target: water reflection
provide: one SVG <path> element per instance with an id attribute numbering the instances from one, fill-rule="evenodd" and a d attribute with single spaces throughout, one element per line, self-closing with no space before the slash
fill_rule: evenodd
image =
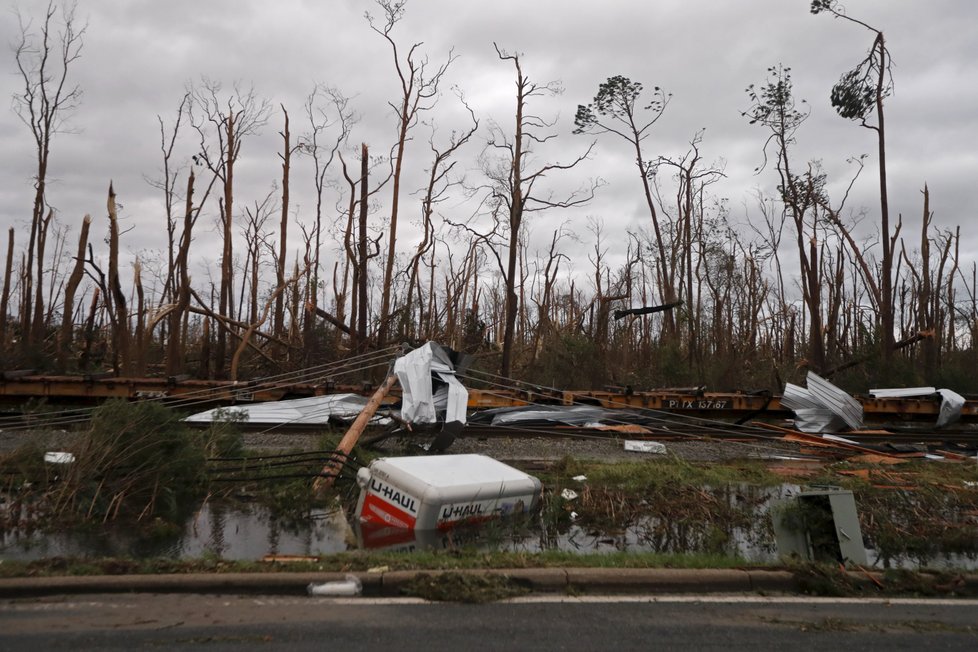
<path id="1" fill-rule="evenodd" d="M 779 559 L 769 513 L 772 500 L 799 492 L 794 484 L 767 490 L 735 488 L 702 489 L 723 505 L 729 503 L 737 518 L 710 518 L 690 514 L 683 519 L 656 513 L 655 505 L 647 505 L 625 522 L 597 524 L 583 512 L 572 519 L 567 511 L 545 509 L 535 514 L 442 532 L 413 532 L 396 529 L 351 527 L 342 507 L 314 511 L 305 518 L 280 518 L 267 507 L 254 504 L 207 503 L 178 527 L 110 526 L 43 532 L 22 522 L 19 527 L 0 529 L 0 559 L 30 560 L 57 557 L 80 558 L 116 557 L 137 558 L 259 560 L 268 555 L 318 556 L 358 549 L 408 553 L 420 550 L 477 549 L 529 553 L 551 550 L 583 553 L 652 552 L 672 554 L 701 553 L 730 556 L 756 563 L 777 563 Z M 893 558 L 886 560 L 891 567 L 918 568 L 978 569 L 978 560 L 974 555 L 946 554 L 921 559 Z M 868 549 L 870 565 L 883 566 L 875 550 Z"/>
<path id="2" fill-rule="evenodd" d="M 210 557 L 232 560 L 256 560 L 268 555 L 323 555 L 346 551 L 355 543 L 343 510 L 338 508 L 311 512 L 307 520 L 286 522 L 277 518 L 265 507 L 258 505 L 231 505 L 215 503 L 205 505 L 179 528 L 156 531 L 153 527 L 117 526 L 92 527 L 79 530 L 46 532 L 20 529 L 4 531 L 0 537 L 0 556 L 8 559 L 29 560 L 53 557 L 113 557 L 195 559 Z"/>

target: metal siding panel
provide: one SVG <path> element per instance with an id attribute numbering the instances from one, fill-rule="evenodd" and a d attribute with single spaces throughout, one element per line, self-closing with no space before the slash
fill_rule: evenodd
<path id="1" fill-rule="evenodd" d="M 791 383 L 786 383 L 784 391 L 780 401 L 781 405 L 791 410 L 804 409 L 817 409 L 825 407 L 821 403 L 815 400 L 807 389 Z"/>
<path id="2" fill-rule="evenodd" d="M 814 373 L 809 371 L 807 377 L 809 392 L 818 400 L 844 420 L 852 429 L 860 429 L 863 424 L 863 406 L 850 395 Z"/>

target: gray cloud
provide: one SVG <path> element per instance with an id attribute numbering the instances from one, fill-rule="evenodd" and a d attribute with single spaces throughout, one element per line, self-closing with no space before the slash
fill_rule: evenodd
<path id="1" fill-rule="evenodd" d="M 588 137 L 571 135 L 575 105 L 588 102 L 604 79 L 619 73 L 673 93 L 671 104 L 648 142 L 647 155 L 681 156 L 694 134 L 705 128 L 701 151 L 706 162 L 725 160 L 727 177 L 711 190 L 728 201 L 734 221 L 754 220 L 752 189 L 774 190 L 773 172 L 753 173 L 761 163 L 764 132 L 739 115 L 747 107 L 746 85 L 764 81 L 766 67 L 780 63 L 792 67 L 797 96 L 809 101 L 812 115 L 798 134 L 797 159 L 822 160 L 835 198 L 848 186 L 848 157 L 867 153 L 866 168 L 850 198 L 850 209 L 867 212 L 863 227 L 870 229 L 878 210 L 874 134 L 836 116 L 827 102 L 831 85 L 864 55 L 872 36 L 854 25 L 809 13 L 807 0 L 691 1 L 576 3 L 552 0 L 461 3 L 447 0 L 412 0 L 394 34 L 403 49 L 416 42 L 435 66 L 453 49 L 458 58 L 449 71 L 438 107 L 426 116 L 442 138 L 467 119 L 448 87 L 457 84 L 481 120 L 483 137 L 491 119 L 507 130 L 512 119 L 514 82 L 512 63 L 499 60 L 491 44 L 522 53 L 524 69 L 536 82 L 562 81 L 564 94 L 534 101 L 533 111 L 557 119 L 558 137 L 541 155 L 563 161 L 586 149 Z M 96 243 L 104 232 L 105 192 L 111 178 L 124 206 L 125 246 L 131 253 L 163 247 L 161 194 L 145 180 L 160 175 L 159 114 L 169 125 L 185 88 L 205 76 L 231 86 L 236 80 L 251 85 L 274 106 L 268 126 L 245 143 L 237 193 L 239 208 L 263 197 L 278 179 L 282 103 L 289 109 L 294 134 L 305 129 L 302 102 L 316 81 L 334 85 L 348 95 L 361 117 L 350 142 L 368 142 L 375 154 L 386 154 L 396 135 L 388 101 L 396 101 L 397 81 L 386 42 L 368 28 L 363 12 L 379 13 L 371 2 L 338 2 L 227 0 L 154 2 L 149 0 L 81 1 L 78 13 L 90 21 L 84 53 L 72 73 L 86 94 L 70 125 L 79 133 L 59 135 L 53 146 L 51 199 L 65 223 L 76 227 L 85 212 L 95 216 Z M 968 225 L 973 218 L 971 191 L 976 171 L 974 148 L 978 131 L 975 42 L 971 36 L 978 6 L 967 0 L 851 0 L 846 9 L 886 33 L 895 64 L 896 92 L 887 105 L 891 205 L 915 234 L 921 208 L 920 189 L 928 182 L 938 226 Z M 555 189 L 566 191 L 599 176 L 607 182 L 587 208 L 535 218 L 530 225 L 542 248 L 555 228 L 570 219 L 581 242 L 567 244 L 577 255 L 576 268 L 586 268 L 591 237 L 586 228 L 587 215 L 603 219 L 608 236 L 623 242 L 624 232 L 648 223 L 626 143 L 603 137 L 586 165 L 553 181 Z M 0 226 L 22 226 L 30 213 L 33 151 L 29 133 L 8 110 L 0 118 L 4 154 L 0 179 Z M 410 221 L 417 217 L 416 200 L 406 193 L 420 187 L 428 158 L 429 128 L 419 125 L 409 146 L 403 207 Z M 309 160 L 295 163 L 292 198 L 300 221 L 309 222 L 312 203 Z M 3 61 L 2 89 L 8 98 L 19 88 L 11 53 Z M 478 142 L 463 152 L 463 165 L 472 182 L 478 177 Z M 197 149 L 196 137 L 186 130 L 177 154 L 184 164 Z M 16 20 L 0 21 L 3 42 L 16 40 Z M 458 200 L 444 205 L 457 219 L 472 208 Z M 202 243 L 216 238 L 206 217 L 196 235 Z M 964 232 L 963 253 L 976 251 L 978 233 Z M 43 2 L 24 3 L 24 12 L 38 13 Z M 299 248 L 298 229 L 292 229 L 291 253 Z M 407 225 L 402 231 L 408 245 L 413 234 Z"/>

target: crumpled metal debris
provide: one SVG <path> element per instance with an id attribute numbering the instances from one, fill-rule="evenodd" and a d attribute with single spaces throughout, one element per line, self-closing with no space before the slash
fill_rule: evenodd
<path id="1" fill-rule="evenodd" d="M 468 399 L 468 391 L 455 376 L 455 367 L 445 348 L 433 342 L 429 342 L 397 359 L 393 368 L 402 388 L 401 418 L 410 423 L 429 424 L 438 422 L 438 411 L 445 410 L 445 423 L 455 422 L 465 424 Z M 444 384 L 436 390 L 433 386 L 433 380 Z"/>
<path id="2" fill-rule="evenodd" d="M 936 426 L 940 428 L 953 424 L 959 420 L 966 401 L 964 397 L 952 390 L 944 388 L 938 389 L 934 387 L 913 387 L 909 388 L 875 388 L 870 390 L 870 395 L 877 398 L 906 398 L 931 396 L 937 393 L 942 399 Z"/>
<path id="3" fill-rule="evenodd" d="M 836 432 L 845 428 L 858 429 L 862 427 L 863 412 L 862 405 L 847 393 L 809 370 L 807 377 L 807 389 L 787 382 L 780 404 L 794 411 L 796 426 L 800 431 L 808 433 Z"/>

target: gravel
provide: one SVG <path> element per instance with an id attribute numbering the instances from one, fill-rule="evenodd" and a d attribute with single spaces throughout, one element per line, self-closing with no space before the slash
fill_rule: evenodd
<path id="1" fill-rule="evenodd" d="M 656 454 L 625 451 L 622 439 L 612 438 L 605 439 L 564 437 L 559 439 L 532 437 L 460 438 L 454 442 L 447 452 L 456 453 L 479 453 L 503 460 L 558 460 L 566 456 L 586 460 L 613 461 L 635 461 L 657 458 Z M 712 440 L 662 440 L 668 454 L 692 461 L 714 461 L 744 458 L 756 458 L 764 455 L 781 454 L 797 450 L 792 447 L 786 448 L 781 442 L 756 444 L 745 442 Z"/>
<path id="2" fill-rule="evenodd" d="M 81 438 L 81 434 L 64 430 L 18 429 L 2 429 L 0 433 L 0 453 L 8 452 L 29 444 L 34 444 L 46 451 L 54 451 L 72 447 L 78 444 Z"/>
<path id="3" fill-rule="evenodd" d="M 486 455 L 504 461 L 553 461 L 568 457 L 586 460 L 612 461 L 654 459 L 656 454 L 624 451 L 622 438 L 610 437 L 545 437 L 528 435 L 522 436 L 458 437 L 446 451 L 452 454 L 474 453 Z M 711 439 L 695 440 L 663 439 L 668 454 L 692 461 L 713 461 L 797 454 L 797 446 L 775 439 L 752 442 Z M 322 432 L 290 430 L 274 432 L 251 431 L 243 434 L 245 449 L 273 452 L 300 450 L 314 450 L 318 448 Z M 7 452 L 29 443 L 35 443 L 44 450 L 72 449 L 79 441 L 81 434 L 62 430 L 7 430 L 0 430 L 0 452 Z M 419 453 L 421 445 L 430 441 L 430 437 L 419 437 L 412 438 L 390 438 L 379 443 L 372 448 L 382 454 L 394 456 Z"/>

